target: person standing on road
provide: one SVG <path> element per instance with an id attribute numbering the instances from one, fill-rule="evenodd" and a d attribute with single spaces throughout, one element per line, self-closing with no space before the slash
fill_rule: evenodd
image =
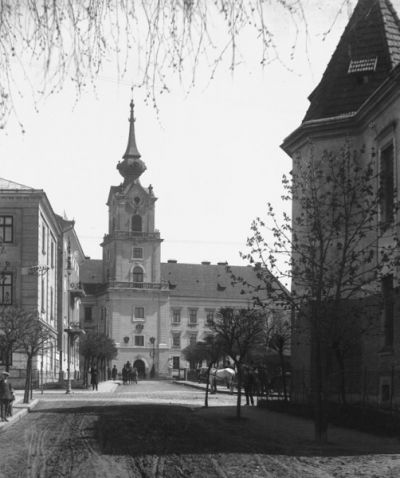
<path id="1" fill-rule="evenodd" d="M 90 369 L 91 376 L 91 380 L 92 390 L 98 390 L 98 372 L 95 366 L 92 366 L 91 371 Z"/>
<path id="2" fill-rule="evenodd" d="M 254 404 L 254 399 L 255 377 L 254 372 L 252 368 L 246 365 L 243 369 L 243 385 L 245 393 L 246 401 L 246 405 L 249 406 L 251 402 L 252 407 Z"/>
<path id="3" fill-rule="evenodd" d="M 8 381 L 9 373 L 5 371 L 2 374 L 2 378 L 0 381 L 0 409 L 1 421 L 8 421 L 7 415 L 8 417 L 10 407 L 14 397 L 13 389 L 11 385 Z"/>
<path id="4" fill-rule="evenodd" d="M 114 382 L 117 378 L 118 373 L 115 363 L 114 365 L 111 372 L 112 380 L 114 380 Z"/>

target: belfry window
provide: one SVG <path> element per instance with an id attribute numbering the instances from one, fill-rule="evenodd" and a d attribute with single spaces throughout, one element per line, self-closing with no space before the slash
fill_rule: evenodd
<path id="1" fill-rule="evenodd" d="M 133 282 L 143 282 L 143 270 L 139 267 L 135 267 L 133 270 Z"/>
<path id="2" fill-rule="evenodd" d="M 131 230 L 134 232 L 142 232 L 142 217 L 139 215 L 134 215 L 133 217 L 132 215 L 131 226 Z"/>

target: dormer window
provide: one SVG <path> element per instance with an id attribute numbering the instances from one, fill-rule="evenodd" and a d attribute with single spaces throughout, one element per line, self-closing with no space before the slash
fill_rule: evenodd
<path id="1" fill-rule="evenodd" d="M 142 232 L 142 217 L 139 215 L 134 215 L 133 217 L 132 215 L 131 226 L 131 230 L 134 232 Z"/>

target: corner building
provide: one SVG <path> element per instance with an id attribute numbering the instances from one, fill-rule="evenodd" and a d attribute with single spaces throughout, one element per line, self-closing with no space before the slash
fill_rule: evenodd
<path id="1" fill-rule="evenodd" d="M 309 97 L 310 105 L 300 126 L 285 139 L 282 146 L 284 150 L 293 160 L 293 170 L 296 171 L 301 163 L 311 157 L 322 157 L 324 151 L 337 152 L 348 142 L 357 151 L 364 149 L 366 161 L 373 161 L 378 183 L 382 185 L 380 210 L 374 231 L 378 250 L 384 246 L 399 247 L 395 244 L 394 235 L 399 223 L 399 213 L 394 206 L 399 202 L 400 86 L 400 20 L 390 0 L 359 0 L 319 84 Z M 372 333 L 359 336 L 357 364 L 349 369 L 349 392 L 358 397 L 367 395 L 382 406 L 391 406 L 395 403 L 400 404 L 399 382 L 400 362 L 400 324 L 399 319 L 400 303 L 398 297 L 400 280 L 399 267 L 395 265 L 387 270 L 369 288 L 367 300 L 381 304 L 375 316 Z M 292 345 L 292 391 L 300 396 L 304 395 L 304 388 L 310 388 L 310 383 L 305 384 L 304 377 L 310 377 L 311 363 L 311 352 L 310 341 L 305 339 L 306 328 L 300 324 L 296 324 Z M 300 214 L 299 205 L 293 200 L 293 216 Z M 293 289 L 302 287 L 294 277 Z M 380 235 L 383 226 L 385 233 Z"/>
<path id="2" fill-rule="evenodd" d="M 103 249 L 102 260 L 86 260 L 82 267 L 81 278 L 86 293 L 81 310 L 81 326 L 88 332 L 106 334 L 114 340 L 118 349 L 118 356 L 114 362 L 120 372 L 127 360 L 137 367 L 140 377 L 148 377 L 153 366 L 157 377 L 169 377 L 188 367 L 180 352 L 183 348 L 204 338 L 209 331 L 207 324 L 220 307 L 247 307 L 251 302 L 250 295 L 243 294 L 240 284 L 233 286 L 225 263 L 179 264 L 175 259 L 161 264 L 161 234 L 155 227 L 155 197 L 152 186 L 142 187 L 140 179 L 146 168 L 136 145 L 135 131 L 134 106 L 131 101 L 130 111 L 128 145 L 122 161 L 116 166 L 123 179 L 122 184 L 110 188 L 107 204 L 109 217 L 108 230 L 101 245 Z M 256 277 L 252 267 L 231 267 L 235 273 L 255 282 Z"/>

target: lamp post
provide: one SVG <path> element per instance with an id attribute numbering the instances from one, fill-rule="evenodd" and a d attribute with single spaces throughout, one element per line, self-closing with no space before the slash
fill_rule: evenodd
<path id="1" fill-rule="evenodd" d="M 150 351 L 150 355 L 152 359 L 152 367 L 150 373 L 150 377 L 153 378 L 154 378 L 155 372 L 155 339 L 156 341 L 155 337 L 150 337 L 150 339 L 149 339 L 152 346 L 152 350 Z"/>

